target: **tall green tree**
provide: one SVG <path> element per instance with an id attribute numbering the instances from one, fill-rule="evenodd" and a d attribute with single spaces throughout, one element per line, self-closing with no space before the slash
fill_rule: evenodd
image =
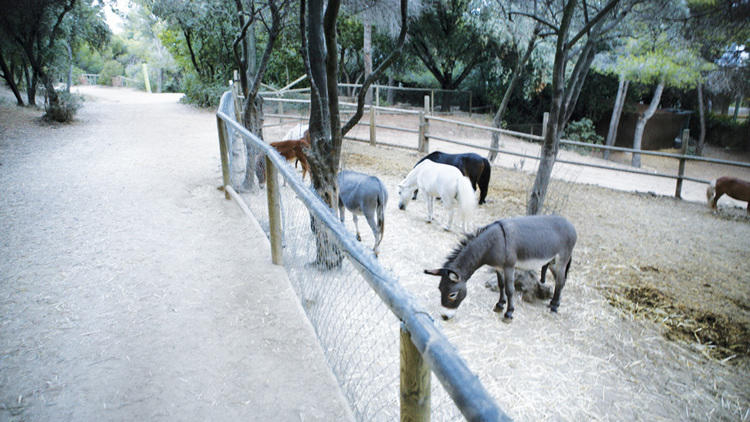
<path id="1" fill-rule="evenodd" d="M 481 25 L 470 16 L 470 0 L 431 0 L 426 2 L 422 13 L 411 18 L 409 24 L 410 28 L 408 45 L 410 50 L 436 79 L 442 89 L 451 90 L 457 89 L 474 68 L 479 64 L 489 59 L 491 50 L 489 46 L 491 39 L 482 29 Z M 447 111 L 448 103 L 447 96 L 443 96 L 442 110 Z"/>
<path id="2" fill-rule="evenodd" d="M 59 59 L 66 39 L 66 19 L 71 19 L 72 12 L 79 0 L 29 0 L 21 7 L 9 0 L 2 0 L 0 7 L 3 12 L 0 16 L 0 28 L 4 34 L 21 48 L 34 74 L 39 77 L 45 88 L 49 104 L 45 116 L 55 121 L 66 121 L 72 117 L 71 108 L 64 104 L 54 87 L 54 68 L 55 60 Z"/>

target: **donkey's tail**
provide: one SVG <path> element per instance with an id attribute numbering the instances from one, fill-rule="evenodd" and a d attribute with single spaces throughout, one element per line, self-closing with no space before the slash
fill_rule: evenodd
<path id="1" fill-rule="evenodd" d="M 471 183 L 467 177 L 461 176 L 457 183 L 457 197 L 461 214 L 464 222 L 467 223 L 469 222 L 477 204 L 475 193 L 471 186 Z"/>
<path id="2" fill-rule="evenodd" d="M 716 180 L 713 180 L 707 188 L 706 192 L 707 202 L 709 207 L 713 207 L 712 202 L 714 198 L 716 191 Z"/>
<path id="3" fill-rule="evenodd" d="M 380 246 L 379 245 L 383 238 L 384 232 L 384 218 L 385 210 L 388 198 L 387 188 L 383 184 L 379 179 L 380 185 L 380 190 L 378 194 L 377 200 L 376 213 L 377 223 L 379 231 L 379 238 L 376 246 Z"/>
<path id="4" fill-rule="evenodd" d="M 487 159 L 483 159 L 483 170 L 479 177 L 478 184 L 480 192 L 479 203 L 480 205 L 485 203 L 485 201 L 488 191 L 488 187 L 490 179 L 491 173 L 491 165 Z"/>

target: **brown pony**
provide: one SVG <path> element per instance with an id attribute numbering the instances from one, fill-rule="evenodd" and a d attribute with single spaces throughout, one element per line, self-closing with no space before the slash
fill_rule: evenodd
<path id="1" fill-rule="evenodd" d="M 708 204 L 712 209 L 717 209 L 717 202 L 720 197 L 725 194 L 735 199 L 748 202 L 747 212 L 750 214 L 750 182 L 735 178 L 729 177 L 720 177 L 711 183 L 706 192 Z"/>
<path id="2" fill-rule="evenodd" d="M 293 140 L 287 140 L 270 143 L 277 151 L 289 161 L 295 160 L 295 167 L 297 160 L 302 166 L 302 179 L 304 180 L 306 174 L 309 170 L 309 165 L 305 153 L 302 149 L 310 147 L 310 141 L 309 130 L 306 130 L 301 139 Z"/>
<path id="3" fill-rule="evenodd" d="M 300 139 L 288 139 L 290 135 L 289 133 L 285 136 L 286 140 L 270 143 L 276 150 L 290 162 L 295 160 L 295 167 L 297 162 L 301 163 L 303 171 L 302 177 L 304 181 L 305 176 L 309 170 L 309 164 L 305 154 L 304 149 L 310 147 L 310 139 L 309 130 L 305 129 Z M 265 155 L 259 154 L 256 159 L 256 175 L 262 187 L 265 183 Z M 290 133 L 296 129 L 295 127 Z"/>

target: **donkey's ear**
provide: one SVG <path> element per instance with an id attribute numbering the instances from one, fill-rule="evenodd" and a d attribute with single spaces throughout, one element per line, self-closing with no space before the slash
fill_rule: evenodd
<path id="1" fill-rule="evenodd" d="M 430 270 L 425 269 L 424 272 L 426 274 L 438 276 L 442 276 L 442 269 L 438 269 Z"/>
<path id="2" fill-rule="evenodd" d="M 458 274 L 453 271 L 450 270 L 446 270 L 449 280 L 455 283 L 458 283 L 460 280 Z"/>

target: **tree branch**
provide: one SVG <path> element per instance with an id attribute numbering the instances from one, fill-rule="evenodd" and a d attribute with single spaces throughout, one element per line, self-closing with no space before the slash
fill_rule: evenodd
<path id="1" fill-rule="evenodd" d="M 576 44 L 580 39 L 582 37 L 588 33 L 594 25 L 604 18 L 604 16 L 608 13 L 618 4 L 620 0 L 610 0 L 596 15 L 572 38 L 565 44 L 565 49 L 568 50 L 572 46 Z"/>

